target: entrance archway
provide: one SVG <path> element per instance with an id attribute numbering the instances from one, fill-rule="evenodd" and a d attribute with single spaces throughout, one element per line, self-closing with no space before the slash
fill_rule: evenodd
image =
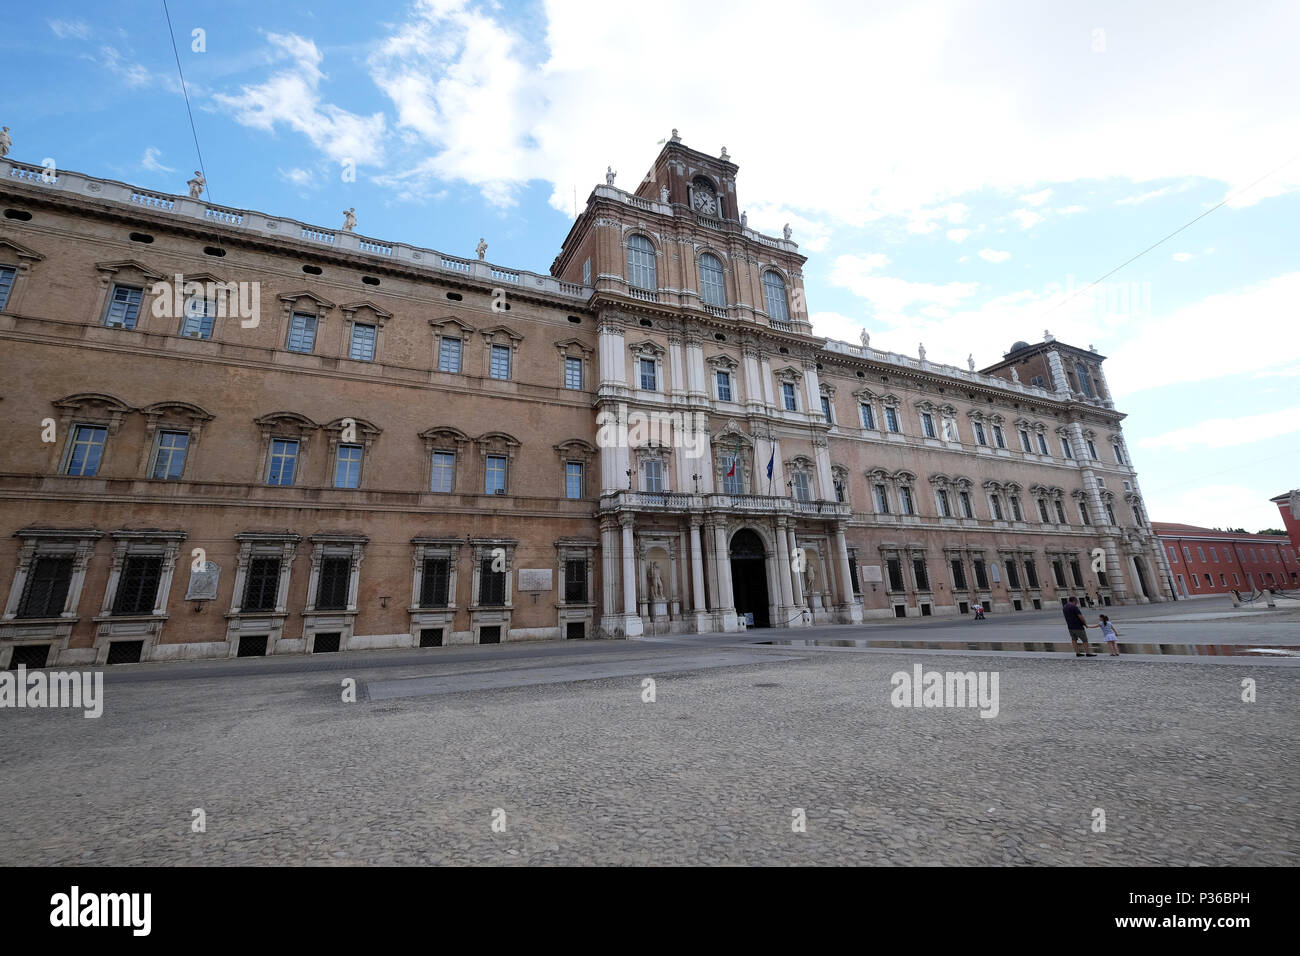
<path id="1" fill-rule="evenodd" d="M 1150 599 L 1151 595 L 1148 586 L 1145 565 L 1143 558 L 1134 556 L 1133 562 L 1136 572 L 1141 593 L 1143 597 Z"/>
<path id="2" fill-rule="evenodd" d="M 737 613 L 741 615 L 752 614 L 754 627 L 770 627 L 766 561 L 766 552 L 762 539 L 751 529 L 741 529 L 732 539 L 730 546 L 730 563 L 734 601 Z"/>

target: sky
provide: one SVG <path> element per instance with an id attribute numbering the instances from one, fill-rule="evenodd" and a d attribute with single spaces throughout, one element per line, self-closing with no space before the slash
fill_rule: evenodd
<path id="1" fill-rule="evenodd" d="M 491 262 L 545 274 L 585 199 L 610 165 L 633 191 L 673 127 L 688 146 L 716 155 L 724 145 L 740 169 L 736 188 L 751 227 L 776 235 L 787 221 L 804 255 L 807 302 L 816 334 L 855 342 L 865 327 L 873 346 L 958 366 L 994 364 L 1018 340 L 1056 339 L 1100 351 L 1152 520 L 1255 530 L 1282 525 L 1270 497 L 1300 485 L 1300 76 L 1295 55 L 1300 3 L 1285 2 L 961 2 L 853 3 L 658 0 L 654 5 L 576 0 L 526 3 L 168 1 L 176 54 L 160 2 L 44 3 L 0 32 L 0 123 L 10 126 L 15 158 L 183 195 L 201 152 L 211 201 L 337 228 L 355 206 L 359 233 L 469 257 L 483 235 Z M 177 58 L 188 90 L 198 148 L 179 83 Z"/>

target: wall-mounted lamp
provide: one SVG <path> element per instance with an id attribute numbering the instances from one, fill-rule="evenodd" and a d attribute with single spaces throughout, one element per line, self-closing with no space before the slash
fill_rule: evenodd
<path id="1" fill-rule="evenodd" d="M 387 595 L 382 595 L 384 596 L 380 596 L 381 607 L 386 609 L 388 607 L 388 603 L 391 597 Z"/>

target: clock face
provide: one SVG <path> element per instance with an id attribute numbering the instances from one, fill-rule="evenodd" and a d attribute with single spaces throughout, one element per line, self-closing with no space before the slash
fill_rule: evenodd
<path id="1" fill-rule="evenodd" d="M 715 213 L 717 208 L 717 202 L 714 196 L 706 191 L 697 189 L 694 194 L 694 205 L 697 211 L 711 215 Z"/>

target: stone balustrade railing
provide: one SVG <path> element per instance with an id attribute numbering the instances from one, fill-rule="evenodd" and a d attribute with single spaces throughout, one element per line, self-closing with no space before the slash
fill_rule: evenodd
<path id="1" fill-rule="evenodd" d="M 1058 400 L 1062 397 L 1051 390 L 985 374 L 938 363 L 926 362 L 904 355 L 851 344 L 840 340 L 828 340 L 824 346 L 827 351 L 856 356 L 920 371 L 926 371 L 988 387 L 1017 392 L 1041 400 Z M 1109 403 L 1100 402 L 1105 407 L 1114 407 Z"/>
<path id="2" fill-rule="evenodd" d="M 163 194 L 66 170 L 58 171 L 0 158 L 0 183 L 18 183 L 73 195 L 195 221 L 244 234 L 252 234 L 315 245 L 404 264 L 433 273 L 448 272 L 477 279 L 489 284 L 510 283 L 513 287 L 585 302 L 591 296 L 593 289 L 544 275 L 498 267 L 482 260 L 462 260 L 433 250 L 402 243 L 391 243 L 342 230 L 330 229 L 260 212 L 220 206 L 198 199 Z"/>

